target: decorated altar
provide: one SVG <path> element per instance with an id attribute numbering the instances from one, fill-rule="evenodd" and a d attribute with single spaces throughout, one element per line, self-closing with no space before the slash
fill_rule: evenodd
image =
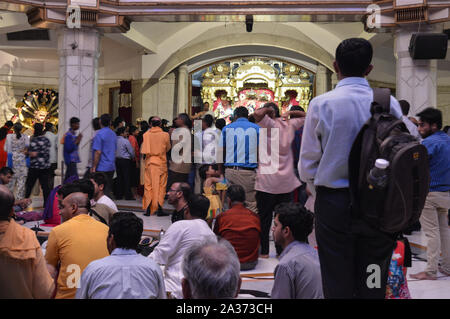
<path id="1" fill-rule="evenodd" d="M 212 110 L 217 118 L 224 118 L 228 121 L 235 108 L 242 106 L 247 107 L 250 114 L 268 102 L 274 102 L 279 106 L 282 114 L 295 104 L 306 110 L 314 93 L 314 87 L 315 73 L 296 65 L 268 58 L 254 57 L 229 60 L 203 69 L 201 76 L 201 99 L 203 103 L 208 102 Z"/>

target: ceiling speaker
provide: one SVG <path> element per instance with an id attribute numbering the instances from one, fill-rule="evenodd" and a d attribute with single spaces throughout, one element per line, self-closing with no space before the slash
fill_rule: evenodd
<path id="1" fill-rule="evenodd" d="M 445 59 L 446 57 L 448 45 L 448 35 L 445 33 L 415 33 L 411 37 L 409 49 L 410 54 L 413 59 Z"/>

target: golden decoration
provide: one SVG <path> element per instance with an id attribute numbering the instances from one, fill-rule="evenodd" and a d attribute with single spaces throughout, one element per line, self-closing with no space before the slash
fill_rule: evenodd
<path id="1" fill-rule="evenodd" d="M 57 131 L 58 121 L 58 110 L 59 108 L 58 93 L 52 89 L 36 89 L 38 90 L 25 92 L 22 101 L 17 103 L 16 106 L 18 113 L 18 119 L 24 127 L 32 130 L 35 123 L 40 123 L 44 125 L 48 122 L 53 124 Z"/>
<path id="2" fill-rule="evenodd" d="M 205 69 L 202 82 L 201 96 L 203 103 L 208 102 L 211 108 L 219 102 L 224 99 L 222 92 L 233 101 L 233 108 L 240 105 L 245 102 L 245 99 L 258 102 L 260 104 L 269 100 L 267 94 L 260 94 L 257 96 L 254 90 L 263 89 L 270 89 L 274 94 L 274 102 L 280 105 L 287 101 L 287 105 L 298 104 L 306 110 L 313 96 L 313 92 L 315 76 L 312 72 L 306 70 L 297 65 L 268 58 L 256 57 L 249 58 L 233 59 L 228 62 L 224 62 Z M 296 91 L 295 101 L 289 98 L 288 92 Z M 251 89 L 246 95 L 240 96 L 241 91 Z M 274 66 L 279 64 L 279 68 Z"/>

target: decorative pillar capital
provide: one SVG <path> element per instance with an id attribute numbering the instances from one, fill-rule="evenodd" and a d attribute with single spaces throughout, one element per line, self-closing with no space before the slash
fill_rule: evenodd
<path id="1" fill-rule="evenodd" d="M 325 66 L 321 64 L 318 64 L 317 67 L 317 73 L 321 73 L 326 74 L 328 72 L 328 68 Z"/>
<path id="2" fill-rule="evenodd" d="M 59 28 L 58 31 L 58 53 L 60 57 L 74 56 L 87 57 L 98 59 L 100 55 L 100 33 L 98 29 L 94 28 L 85 28 L 77 29 L 63 28 Z"/>
<path id="3" fill-rule="evenodd" d="M 328 68 L 320 64 L 318 64 L 316 74 L 316 95 L 320 95 L 325 93 L 332 89 L 332 84 L 331 73 Z"/>
<path id="4" fill-rule="evenodd" d="M 188 72 L 188 66 L 185 64 L 181 65 L 178 68 L 178 69 L 180 73 L 182 72 L 183 74 L 187 74 Z"/>

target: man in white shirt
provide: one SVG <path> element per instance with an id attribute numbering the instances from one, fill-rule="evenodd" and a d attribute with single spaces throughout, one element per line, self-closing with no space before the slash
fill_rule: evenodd
<path id="1" fill-rule="evenodd" d="M 54 185 L 54 183 L 55 171 L 57 167 L 58 139 L 57 135 L 53 133 L 54 129 L 54 127 L 52 123 L 47 122 L 45 125 L 45 132 L 44 136 L 50 141 L 50 156 L 49 160 L 51 164 L 50 166 L 49 183 L 50 189 L 53 189 Z"/>
<path id="2" fill-rule="evenodd" d="M 185 210 L 185 219 L 172 224 L 167 230 L 160 242 L 153 252 L 149 255 L 154 261 L 165 266 L 164 273 L 166 290 L 169 298 L 174 298 L 179 299 L 183 298 L 181 281 L 183 277 L 182 268 L 182 261 L 185 253 L 194 243 L 207 239 L 213 241 L 217 241 L 215 235 L 209 227 L 205 220 L 209 207 L 209 200 L 202 195 L 193 195 L 189 203 L 189 210 Z"/>
<path id="3" fill-rule="evenodd" d="M 99 204 L 103 204 L 111 208 L 115 211 L 117 212 L 118 210 L 116 204 L 106 195 L 104 193 L 105 186 L 108 181 L 106 176 L 105 173 L 101 172 L 95 172 L 90 175 L 90 178 L 95 188 L 93 200 L 96 203 L 92 203 L 92 205 Z"/>
<path id="4" fill-rule="evenodd" d="M 113 215 L 110 225 L 107 241 L 108 250 L 111 255 L 101 259 L 93 261 L 83 271 L 80 283 L 76 296 L 77 299 L 165 299 L 166 297 L 163 275 L 159 266 L 153 261 L 137 253 L 136 249 L 141 239 L 143 228 L 143 221 L 131 212 L 121 212 Z"/>
<path id="5" fill-rule="evenodd" d="M 423 140 L 419 133 L 417 126 L 408 118 L 408 114 L 410 109 L 410 105 L 408 101 L 404 100 L 399 100 L 399 103 L 403 114 L 401 119 L 405 124 L 411 135 L 412 135 L 417 138 L 418 142 L 419 141 Z"/>
<path id="6" fill-rule="evenodd" d="M 219 148 L 218 147 L 220 135 L 217 129 L 213 128 L 214 117 L 208 114 L 207 114 L 201 119 L 202 131 L 196 132 L 196 135 L 198 143 L 195 143 L 194 148 L 194 152 L 196 167 L 195 183 L 194 188 L 194 193 L 198 194 L 204 192 L 201 188 L 202 182 L 199 173 L 199 168 L 204 164 L 213 164 L 217 162 L 217 156 L 216 152 Z M 197 124 L 194 124 L 194 129 L 197 129 Z M 199 148 L 201 143 L 201 151 Z"/>
<path id="7" fill-rule="evenodd" d="M 387 276 L 390 260 L 395 243 L 393 239 L 376 229 L 369 227 L 366 223 L 352 215 L 350 203 L 348 160 L 351 148 L 357 135 L 365 122 L 370 118 L 370 107 L 373 100 L 373 91 L 365 78 L 373 68 L 371 64 L 373 53 L 372 45 L 366 39 L 346 39 L 337 47 L 334 65 L 339 81 L 335 89 L 313 99 L 308 108 L 303 134 L 300 154 L 299 169 L 300 178 L 308 184 L 310 190 L 316 190 L 315 212 L 316 220 L 315 228 L 322 276 L 324 298 L 384 298 L 386 289 Z M 377 265 L 379 270 L 379 284 L 371 289 L 367 284 L 373 272 L 367 267 Z M 391 96 L 390 113 L 399 119 L 402 115 L 398 101 Z"/>

